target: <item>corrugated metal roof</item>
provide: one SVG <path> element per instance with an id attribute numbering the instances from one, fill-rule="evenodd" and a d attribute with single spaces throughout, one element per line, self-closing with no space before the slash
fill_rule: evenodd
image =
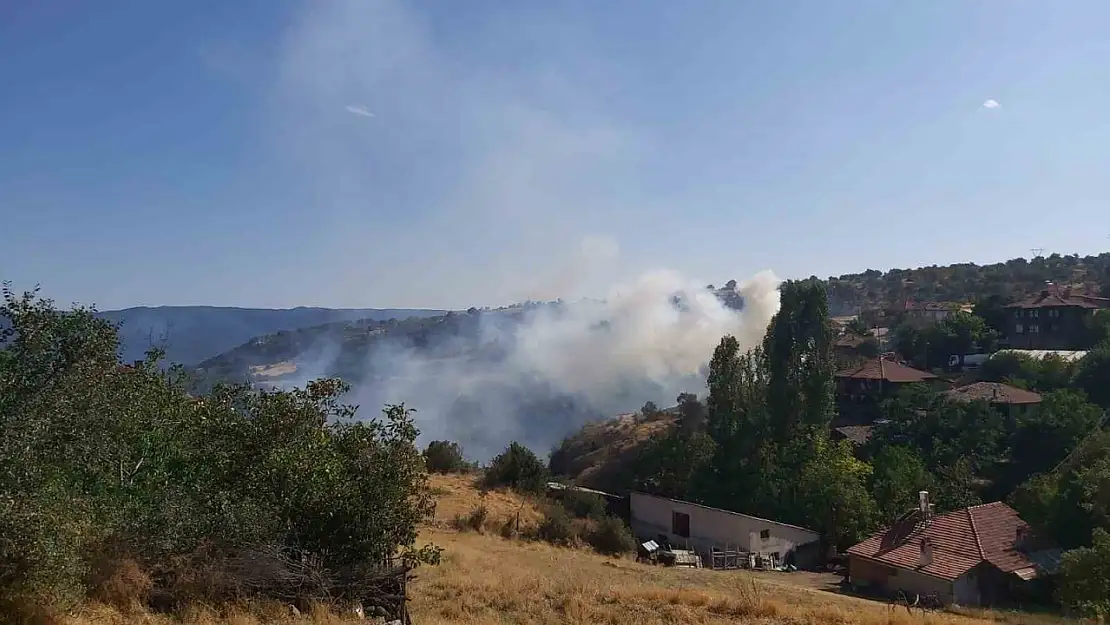
<path id="1" fill-rule="evenodd" d="M 712 507 L 700 504 L 639 492 L 632 492 L 629 498 L 633 500 L 637 497 L 642 497 L 709 510 L 726 514 L 748 518 L 762 522 L 795 529 L 807 532 L 813 534 L 815 540 L 820 539 L 820 534 L 813 530 L 799 526 L 754 516 L 742 513 Z"/>

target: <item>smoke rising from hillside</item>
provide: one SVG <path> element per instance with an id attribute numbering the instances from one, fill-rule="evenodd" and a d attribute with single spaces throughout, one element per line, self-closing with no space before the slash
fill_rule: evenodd
<path id="1" fill-rule="evenodd" d="M 408 348 L 387 340 L 371 352 L 368 369 L 377 373 L 355 383 L 354 400 L 364 407 L 363 418 L 385 403 L 403 402 L 415 409 L 422 442 L 443 438 L 460 442 L 469 457 L 484 460 L 499 452 L 510 440 L 518 440 L 543 454 L 587 421 L 637 409 L 647 400 L 668 407 L 682 391 L 704 395 L 706 366 L 716 345 L 725 334 L 735 335 L 744 349 L 758 344 L 779 304 L 778 280 L 771 272 L 762 272 L 736 290 L 745 303 L 740 311 L 726 307 L 715 293 L 671 271 L 654 271 L 612 290 L 605 299 L 538 307 L 524 312 L 519 320 L 508 320 L 509 313 L 498 311 L 478 313 L 473 336 L 446 336 L 432 352 Z"/>

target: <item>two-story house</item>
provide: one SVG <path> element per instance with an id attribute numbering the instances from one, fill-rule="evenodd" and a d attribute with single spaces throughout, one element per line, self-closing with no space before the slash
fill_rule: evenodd
<path id="1" fill-rule="evenodd" d="M 1070 289 L 1063 289 L 1049 283 L 1040 293 L 1007 306 L 1009 321 L 1006 334 L 1009 347 L 1021 349 L 1054 350 L 1082 349 L 1089 346 L 1084 345 L 1087 321 L 1091 315 L 1105 309 L 1110 309 L 1110 299 L 1072 293 Z"/>

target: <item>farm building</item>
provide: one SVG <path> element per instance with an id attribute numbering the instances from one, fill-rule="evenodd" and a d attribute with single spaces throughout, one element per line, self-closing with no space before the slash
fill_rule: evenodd
<path id="1" fill-rule="evenodd" d="M 909 512 L 888 528 L 849 549 L 849 580 L 854 585 L 892 593 L 899 591 L 924 594 L 935 593 L 942 602 L 966 605 L 994 605 L 1007 603 L 1034 594 L 1037 581 L 1055 570 L 1061 551 L 1040 542 L 1033 536 L 1029 527 L 1012 508 L 1000 502 L 974 506 L 934 516 L 926 493 L 922 491 L 920 506 Z"/>
<path id="2" fill-rule="evenodd" d="M 708 562 L 712 549 L 737 551 L 769 556 L 773 562 L 807 568 L 815 566 L 820 558 L 820 536 L 817 532 L 800 527 L 757 517 L 668 498 L 633 492 L 630 496 L 630 523 L 632 531 L 641 541 L 650 540 L 665 541 L 677 547 L 685 547 L 697 551 Z"/>

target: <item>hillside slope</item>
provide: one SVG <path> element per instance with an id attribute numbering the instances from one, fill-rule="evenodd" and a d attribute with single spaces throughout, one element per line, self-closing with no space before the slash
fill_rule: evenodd
<path id="1" fill-rule="evenodd" d="M 885 604 L 835 593 L 827 574 L 787 573 L 668 568 L 639 564 L 628 558 L 608 558 L 583 549 L 560 548 L 519 539 L 503 539 L 492 533 L 457 532 L 441 520 L 452 514 L 465 514 L 481 503 L 488 507 L 494 522 L 520 510 L 524 524 L 536 523 L 541 516 L 535 502 L 508 492 L 495 491 L 483 496 L 474 485 L 474 476 L 433 475 L 429 484 L 438 497 L 437 519 L 422 526 L 419 541 L 444 548 L 441 564 L 420 568 L 409 590 L 411 617 L 421 625 L 491 625 L 499 623 L 645 625 L 669 623 L 713 624 L 742 623 L 769 625 L 982 625 L 998 622 L 1032 625 L 1053 625 L 1064 621 L 1048 617 L 984 611 L 972 617 L 942 612 L 909 615 L 903 610 L 892 610 Z M 62 625 L 170 625 L 181 622 L 185 625 L 342 625 L 365 622 L 354 617 L 322 612 L 293 617 L 285 606 L 275 605 L 259 610 L 240 609 L 225 615 L 198 609 L 180 621 L 144 612 L 123 613 L 95 604 L 64 619 Z"/>
<path id="2" fill-rule="evenodd" d="M 167 362 L 192 365 L 225 352 L 257 336 L 329 323 L 352 321 L 360 319 L 383 320 L 398 318 L 437 316 L 446 312 L 439 310 L 400 309 L 338 309 L 302 307 L 290 309 L 262 309 L 198 306 L 163 306 L 159 307 L 138 307 L 100 312 L 97 316 L 121 324 L 120 335 L 124 362 L 143 358 L 145 351 L 153 344 L 165 345 Z"/>
<path id="3" fill-rule="evenodd" d="M 620 415 L 608 420 L 586 424 L 579 430 L 570 435 L 552 452 L 550 466 L 555 473 L 579 485 L 611 492 L 624 492 L 630 480 L 627 472 L 646 443 L 669 433 L 676 426 L 677 416 L 673 411 L 664 411 L 647 420 L 639 413 Z"/>

